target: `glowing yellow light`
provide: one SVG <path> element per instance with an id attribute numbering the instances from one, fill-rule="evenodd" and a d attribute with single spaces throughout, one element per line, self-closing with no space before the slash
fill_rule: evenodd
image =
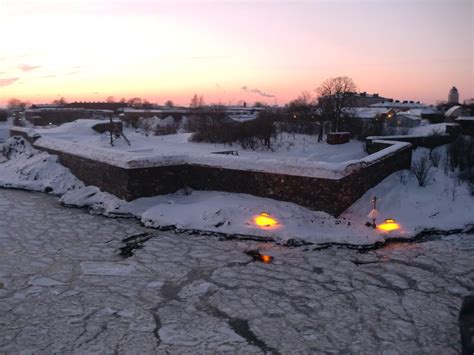
<path id="1" fill-rule="evenodd" d="M 264 212 L 263 212 L 259 215 L 254 217 L 254 223 L 263 228 L 270 228 L 275 227 L 279 224 L 277 220 L 276 219 L 271 217 L 268 213 Z"/>
<path id="2" fill-rule="evenodd" d="M 384 223 L 379 225 L 377 225 L 377 229 L 388 232 L 391 231 L 395 230 L 400 229 L 400 225 L 393 219 L 385 219 Z"/>

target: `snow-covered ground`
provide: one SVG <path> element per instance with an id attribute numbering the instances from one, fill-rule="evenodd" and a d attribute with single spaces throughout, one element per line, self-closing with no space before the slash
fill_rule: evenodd
<path id="1" fill-rule="evenodd" d="M 350 220 L 361 220 L 367 214 L 363 204 L 374 196 L 378 196 L 378 209 L 380 213 L 379 221 L 389 218 L 395 218 L 410 235 L 424 229 L 434 228 L 444 230 L 460 228 L 469 225 L 474 226 L 474 215 L 472 211 L 474 204 L 474 198 L 467 184 L 458 180 L 455 173 L 446 167 L 447 146 L 441 146 L 434 150 L 435 154 L 439 153 L 441 158 L 439 167 L 430 167 L 427 187 L 420 187 L 413 173 L 407 170 L 396 172 L 385 179 L 379 184 L 371 189 L 347 210 L 341 216 Z M 413 152 L 413 161 L 417 161 L 424 156 L 429 154 L 429 149 L 419 148 Z"/>
<path id="2" fill-rule="evenodd" d="M 138 155 L 169 155 L 202 153 L 207 154 L 214 152 L 229 150 L 238 150 L 239 156 L 255 158 L 270 157 L 274 159 L 294 159 L 294 158 L 333 163 L 339 163 L 361 158 L 367 155 L 364 150 L 363 142 L 353 140 L 344 145 L 329 145 L 324 142 L 318 143 L 315 136 L 299 134 L 280 134 L 276 140 L 272 151 L 262 150 L 254 151 L 249 149 L 244 151 L 238 144 L 231 145 L 188 142 L 192 133 L 183 133 L 159 136 L 150 135 L 146 136 L 143 132 L 128 128 L 124 128 L 125 135 L 132 142 L 129 147 L 123 139 L 117 140 L 114 147 L 110 146 L 108 135 L 94 132 L 91 127 L 99 121 L 93 120 L 79 120 L 64 124 L 58 127 L 48 128 L 34 128 L 43 137 L 50 137 L 89 146 L 99 147 L 109 150 L 134 153 Z"/>
<path id="3" fill-rule="evenodd" d="M 273 243 L 227 240 L 195 235 L 191 236 L 150 230 L 131 220 L 111 219 L 89 214 L 82 210 L 62 208 L 55 199 L 47 195 L 0 189 L 0 324 L 0 354 L 7 354 L 271 354 L 313 354 L 340 353 L 363 354 L 457 354 L 461 352 L 458 319 L 462 298 L 471 293 L 474 282 L 473 234 L 445 236 L 414 244 L 391 244 L 384 248 L 364 253 L 338 248 L 315 250 L 311 247 L 284 248 Z M 124 239 L 140 233 L 149 233 L 150 239 L 128 259 L 118 255 Z M 271 263 L 254 262 L 246 253 L 251 249 L 275 257 Z"/>
<path id="4" fill-rule="evenodd" d="M 129 202 L 121 200 L 92 186 L 87 187 L 57 162 L 57 157 L 32 149 L 21 139 L 11 138 L 6 145 L 11 152 L 7 161 L 0 165 L 0 186 L 45 191 L 63 196 L 61 200 L 65 205 L 90 208 L 98 213 L 113 216 L 129 216 L 138 218 L 146 225 L 152 227 L 166 227 L 265 237 L 280 241 L 298 239 L 313 243 L 328 243 L 372 244 L 394 236 L 407 237 L 413 236 L 424 229 L 436 228 L 442 230 L 464 228 L 474 223 L 471 211 L 474 201 L 466 185 L 458 182 L 450 173 L 445 174 L 443 158 L 439 168 L 432 168 L 428 187 L 419 187 L 415 178 L 408 170 L 394 173 L 365 194 L 338 219 L 323 212 L 313 211 L 295 204 L 247 195 L 212 191 L 179 191 L 174 194 L 139 199 Z M 400 229 L 389 232 L 366 227 L 367 215 L 371 209 L 371 198 L 378 196 L 379 223 L 388 218 L 393 218 L 399 223 Z M 272 226 L 259 226 L 256 219 L 263 211 L 277 222 Z M 428 152 L 424 149 L 417 149 L 414 159 Z M 440 147 L 440 154 L 445 155 L 445 147 Z"/>
<path id="5" fill-rule="evenodd" d="M 421 136 L 427 136 L 435 134 L 445 134 L 446 132 L 446 123 L 430 124 L 424 120 L 423 124 L 417 127 L 410 128 L 408 135 Z"/>
<path id="6" fill-rule="evenodd" d="M 57 127 L 20 129 L 31 135 L 38 135 L 42 137 L 35 141 L 35 145 L 46 149 L 57 150 L 125 168 L 151 167 L 160 166 L 193 164 L 240 170 L 258 171 L 293 175 L 336 179 L 346 175 L 354 167 L 368 163 L 371 158 L 364 151 L 363 143 L 358 141 L 352 141 L 348 144 L 337 146 L 321 143 L 317 143 L 314 137 L 302 135 L 286 135 L 280 136 L 274 146 L 274 151 L 243 151 L 234 146 L 218 144 L 193 143 L 188 141 L 190 134 L 180 134 L 164 136 L 148 136 L 130 129 L 125 129 L 125 133 L 132 143 L 130 147 L 122 137 L 116 141 L 114 147 L 110 147 L 108 134 L 100 134 L 92 130 L 92 126 L 101 121 L 93 120 L 79 120 Z M 213 154 L 228 150 L 239 150 L 239 155 L 233 155 Z M 402 144 L 392 149 L 403 149 Z"/>

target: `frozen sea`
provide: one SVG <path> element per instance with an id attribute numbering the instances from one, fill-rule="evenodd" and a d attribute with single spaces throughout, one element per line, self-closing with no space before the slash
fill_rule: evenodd
<path id="1" fill-rule="evenodd" d="M 362 253 L 355 250 L 331 248 L 315 251 L 309 246 L 290 249 L 269 243 L 251 241 L 221 240 L 215 237 L 179 234 L 146 229 L 133 220 L 107 218 L 60 206 L 57 198 L 43 194 L 0 189 L 0 354 L 47 354 L 51 353 L 72 354 L 166 354 L 261 354 L 358 353 L 373 354 L 455 354 L 461 351 L 457 319 L 462 297 L 474 293 L 474 235 L 466 234 L 434 237 L 417 244 L 391 244 L 385 248 Z M 140 233 L 150 233 L 151 237 L 129 257 L 119 256 L 123 238 Z M 245 252 L 254 248 L 274 256 L 273 263 L 254 262 Z"/>

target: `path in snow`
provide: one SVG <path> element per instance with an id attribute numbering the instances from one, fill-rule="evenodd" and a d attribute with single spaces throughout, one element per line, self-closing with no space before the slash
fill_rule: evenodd
<path id="1" fill-rule="evenodd" d="M 0 189 L 0 331 L 0 353 L 110 353 L 174 353 L 184 354 L 228 352 L 246 354 L 269 352 L 284 354 L 327 352 L 362 353 L 433 353 L 454 354 L 460 351 L 457 317 L 462 297 L 474 291 L 474 235 L 455 235 L 417 244 L 398 244 L 363 254 L 353 251 L 333 248 L 319 251 L 283 248 L 269 243 L 234 241 L 219 241 L 211 237 L 177 235 L 147 230 L 131 220 L 111 219 L 89 214 L 82 210 L 61 207 L 56 198 L 42 194 Z M 153 232 L 153 237 L 143 243 L 143 249 L 134 249 L 134 255 L 127 258 L 118 255 L 122 238 L 142 232 Z M 271 264 L 255 263 L 244 251 L 257 249 L 275 256 Z"/>

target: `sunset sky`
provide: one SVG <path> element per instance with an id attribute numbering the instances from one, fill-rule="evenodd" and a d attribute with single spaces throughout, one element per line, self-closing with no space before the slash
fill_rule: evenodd
<path id="1" fill-rule="evenodd" d="M 37 103 L 48 102 L 63 96 L 69 101 L 80 100 L 100 101 L 109 96 L 130 98 L 136 96 L 160 103 L 170 99 L 186 106 L 194 93 L 202 94 L 207 102 L 236 103 L 240 100 L 283 104 L 296 97 L 304 90 L 312 92 L 326 78 L 337 76 L 350 76 L 361 91 L 374 92 L 397 99 L 420 100 L 430 104 L 446 98 L 452 84 L 459 88 L 461 100 L 474 97 L 474 0 L 400 0 L 222 1 L 84 0 L 0 0 L 0 106 L 12 97 Z"/>

